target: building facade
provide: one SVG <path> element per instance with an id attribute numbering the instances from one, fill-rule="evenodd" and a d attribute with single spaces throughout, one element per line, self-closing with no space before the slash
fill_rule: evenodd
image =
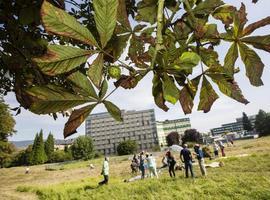
<path id="1" fill-rule="evenodd" d="M 162 121 L 158 121 L 156 122 L 157 128 L 157 132 L 159 144 L 161 146 L 165 146 L 167 145 L 166 138 L 167 135 L 172 132 L 178 132 L 179 135 L 183 135 L 185 131 L 186 130 L 191 128 L 190 118 L 182 118 L 182 119 L 168 120 Z"/>
<path id="2" fill-rule="evenodd" d="M 87 117 L 85 127 L 86 131 L 86 135 L 90 136 L 93 140 L 94 145 L 95 149 L 102 153 L 107 154 L 116 154 L 118 145 L 121 141 L 130 140 L 135 140 L 137 143 L 140 150 L 150 149 L 156 145 L 158 145 L 158 141 L 156 125 L 154 109 L 148 109 L 150 110 L 134 111 L 122 111 L 123 122 L 117 122 L 111 117 L 109 113 L 104 113 L 92 114 Z"/>
<path id="3" fill-rule="evenodd" d="M 240 133 L 244 131 L 243 123 L 242 118 L 238 118 L 237 117 L 236 122 L 224 124 L 221 125 L 221 127 L 211 129 L 212 136 L 213 135 L 221 135 L 229 132 L 233 132 Z M 255 115 L 248 116 L 248 117 L 252 125 L 253 126 L 254 126 L 256 117 L 256 115 Z"/>

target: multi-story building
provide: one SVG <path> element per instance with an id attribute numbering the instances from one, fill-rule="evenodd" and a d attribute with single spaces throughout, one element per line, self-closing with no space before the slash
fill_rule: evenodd
<path id="1" fill-rule="evenodd" d="M 182 118 L 182 119 L 168 120 L 162 121 L 158 121 L 156 122 L 157 126 L 157 130 L 159 145 L 161 146 L 165 146 L 167 145 L 166 138 L 167 135 L 172 132 L 178 132 L 178 134 L 183 135 L 185 131 L 186 130 L 191 128 L 190 118 Z"/>
<path id="2" fill-rule="evenodd" d="M 213 135 L 218 135 L 230 132 L 233 132 L 240 133 L 244 131 L 243 122 L 242 118 L 238 118 L 237 117 L 236 122 L 224 124 L 221 125 L 221 127 L 211 129 L 212 136 Z M 252 125 L 254 126 L 256 117 L 256 115 L 255 115 L 248 116 L 248 117 Z"/>
<path id="3" fill-rule="evenodd" d="M 92 137 L 94 144 L 96 150 L 105 154 L 113 154 L 117 153 L 117 147 L 120 142 L 128 139 L 136 141 L 140 150 L 149 149 L 153 147 L 158 144 L 155 116 L 154 109 L 148 109 L 150 110 L 132 111 L 122 111 L 123 122 L 117 122 L 111 117 L 109 113 L 103 113 L 93 114 L 89 115 L 86 121 L 86 134 Z"/>
<path id="4" fill-rule="evenodd" d="M 213 135 L 218 135 L 223 134 L 229 132 L 239 132 L 243 131 L 243 123 L 241 122 L 234 122 L 232 123 L 224 124 L 223 123 L 221 127 L 211 129 L 212 136 Z"/>

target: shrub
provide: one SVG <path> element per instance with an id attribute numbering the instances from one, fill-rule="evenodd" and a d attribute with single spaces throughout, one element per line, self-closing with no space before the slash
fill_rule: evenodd
<path id="1" fill-rule="evenodd" d="M 51 161 L 54 162 L 61 162 L 68 161 L 72 160 L 72 156 L 71 154 L 66 152 L 62 150 L 56 150 L 58 151 L 54 151 L 51 156 Z"/>
<path id="2" fill-rule="evenodd" d="M 137 146 L 138 146 L 136 142 L 137 141 L 127 140 L 125 141 L 120 142 L 118 146 L 117 145 L 117 149 L 118 155 L 127 155 L 132 154 L 137 151 Z"/>

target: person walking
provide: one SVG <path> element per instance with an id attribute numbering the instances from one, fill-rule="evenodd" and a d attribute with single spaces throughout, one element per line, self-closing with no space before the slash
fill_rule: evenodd
<path id="1" fill-rule="evenodd" d="M 105 157 L 105 161 L 104 159 L 101 175 L 105 176 L 104 177 L 104 180 L 100 182 L 99 181 L 99 185 L 108 184 L 109 178 L 109 158 L 107 157 Z"/>
<path id="2" fill-rule="evenodd" d="M 181 160 L 185 165 L 185 174 L 187 179 L 189 177 L 188 170 L 190 170 L 190 172 L 193 179 L 194 177 L 194 175 L 192 165 L 192 156 L 190 151 L 188 150 L 187 145 L 188 144 L 184 144 L 183 147 L 185 147 L 181 150 L 180 154 L 180 158 Z"/>
<path id="3" fill-rule="evenodd" d="M 150 155 L 148 154 L 146 154 L 146 159 L 149 172 L 150 177 L 152 178 L 152 175 L 156 176 L 158 178 L 157 170 L 156 167 L 156 163 L 154 158 L 151 153 Z"/>
<path id="4" fill-rule="evenodd" d="M 141 172 L 141 179 L 144 179 L 145 177 L 145 171 L 144 158 L 145 160 L 144 156 L 144 152 L 143 151 L 140 153 L 139 162 L 139 168 Z"/>
<path id="5" fill-rule="evenodd" d="M 194 150 L 196 154 L 196 158 L 197 157 L 200 169 L 203 176 L 206 176 L 206 171 L 204 159 L 203 153 L 202 149 L 201 149 L 199 144 L 197 144 L 194 146 Z"/>
<path id="6" fill-rule="evenodd" d="M 170 177 L 174 177 L 175 179 L 175 166 L 176 162 L 175 159 L 170 151 L 169 150 L 166 154 L 167 159 L 167 163 L 169 167 L 169 171 Z"/>
<path id="7" fill-rule="evenodd" d="M 215 158 L 219 157 L 218 156 L 219 147 L 217 143 L 215 141 L 213 144 L 214 154 Z"/>
<path id="8" fill-rule="evenodd" d="M 219 141 L 219 148 L 220 146 L 222 156 L 225 157 L 226 156 L 225 153 L 225 147 L 222 141 Z"/>

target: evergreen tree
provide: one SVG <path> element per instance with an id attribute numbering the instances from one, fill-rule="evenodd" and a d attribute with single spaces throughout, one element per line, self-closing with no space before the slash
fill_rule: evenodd
<path id="1" fill-rule="evenodd" d="M 257 115 L 256 114 L 255 127 L 256 131 L 258 132 L 260 137 L 262 136 L 269 135 L 270 133 L 270 117 L 265 111 L 261 110 L 260 109 Z"/>
<path id="2" fill-rule="evenodd" d="M 35 165 L 36 164 L 35 155 L 38 138 L 38 133 L 36 133 L 35 138 L 33 144 L 31 148 L 31 151 L 29 157 L 29 164 L 31 165 Z"/>
<path id="3" fill-rule="evenodd" d="M 17 131 L 14 130 L 15 122 L 15 121 L 9 110 L 9 109 L 8 105 L 5 104 L 1 96 L 0 98 L 0 167 L 6 167 L 10 164 L 11 160 L 11 156 L 12 154 L 15 150 L 15 146 L 9 142 L 8 141 L 8 136 L 10 136 Z"/>
<path id="4" fill-rule="evenodd" d="M 52 157 L 54 150 L 54 138 L 52 134 L 50 132 L 45 143 L 45 151 L 48 161 L 48 162 L 52 162 Z"/>
<path id="5" fill-rule="evenodd" d="M 47 157 L 44 148 L 43 135 L 43 131 L 41 130 L 39 134 L 36 134 L 36 135 L 33 146 L 30 160 L 30 164 L 34 165 L 38 164 L 42 164 L 46 162 L 47 161 Z"/>
<path id="6" fill-rule="evenodd" d="M 243 122 L 243 126 L 244 130 L 248 131 L 252 131 L 253 129 L 252 125 L 248 117 L 245 112 L 243 112 L 242 121 Z"/>

